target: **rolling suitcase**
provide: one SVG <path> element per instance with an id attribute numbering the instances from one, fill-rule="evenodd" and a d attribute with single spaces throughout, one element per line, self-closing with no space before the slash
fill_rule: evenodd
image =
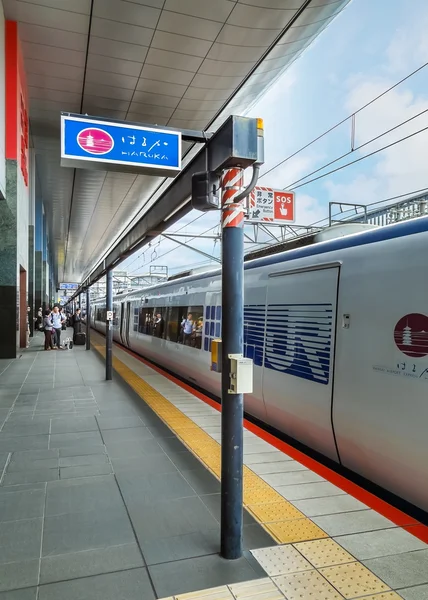
<path id="1" fill-rule="evenodd" d="M 73 338 L 74 345 L 85 345 L 86 341 L 86 334 L 83 332 L 79 332 L 74 335 L 74 340 Z"/>

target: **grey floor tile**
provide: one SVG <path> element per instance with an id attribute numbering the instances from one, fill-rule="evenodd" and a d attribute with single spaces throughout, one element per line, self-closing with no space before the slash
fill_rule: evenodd
<path id="1" fill-rule="evenodd" d="M 198 469 L 188 470 L 182 470 L 181 473 L 184 478 L 188 482 L 198 495 L 214 494 L 220 492 L 220 482 L 205 468 L 201 465 Z"/>
<path id="2" fill-rule="evenodd" d="M 335 486 L 329 482 L 318 482 L 314 483 L 304 483 L 295 485 L 279 486 L 275 488 L 283 497 L 291 501 L 294 500 L 298 500 L 308 498 L 319 498 L 345 494 L 345 492 L 336 486 Z"/>
<path id="3" fill-rule="evenodd" d="M 26 461 L 17 461 L 13 460 L 13 454 L 12 459 L 9 463 L 7 468 L 7 472 L 9 473 L 17 471 L 30 471 L 34 469 L 36 470 L 51 469 L 58 469 L 59 465 L 59 459 L 57 458 L 36 459 L 32 460 L 28 457 Z"/>
<path id="4" fill-rule="evenodd" d="M 363 561 L 363 564 L 384 581 L 388 585 L 393 589 L 403 588 L 428 583 L 428 550 L 420 550 L 412 552 L 390 556 L 371 559 Z"/>
<path id="5" fill-rule="evenodd" d="M 95 600 L 155 600 L 155 596 L 147 572 L 146 568 L 138 568 L 138 569 L 88 577 L 71 581 L 45 585 L 40 587 L 38 600 L 82 600 L 86 599 Z"/>
<path id="6" fill-rule="evenodd" d="M 288 472 L 293 471 L 303 470 L 306 468 L 301 464 L 296 461 L 292 460 L 285 460 L 283 461 L 276 461 L 257 464 L 252 464 L 250 467 L 253 472 L 259 475 L 271 474 Z"/>
<path id="7" fill-rule="evenodd" d="M 99 417 L 97 418 L 98 424 L 101 430 L 119 429 L 140 427 L 144 425 L 143 421 L 137 416 L 135 417 L 116 417 L 118 418 Z"/>
<path id="8" fill-rule="evenodd" d="M 277 545 L 277 543 L 267 532 L 262 526 L 257 523 L 248 525 L 244 525 L 243 530 L 243 546 L 245 550 L 254 550 L 254 549 L 270 547 Z"/>
<path id="9" fill-rule="evenodd" d="M 158 438 L 175 438 L 174 434 L 170 428 L 166 425 L 162 423 L 161 423 L 157 425 L 148 425 L 148 428 L 153 437 Z"/>
<path id="10" fill-rule="evenodd" d="M 76 479 L 62 480 L 48 484 L 47 489 L 46 510 L 45 512 L 46 516 L 51 516 L 93 510 L 95 506 L 100 511 L 108 510 L 114 508 L 123 507 L 123 502 L 117 486 L 114 476 L 102 476 L 100 477 L 89 477 L 81 479 Z"/>
<path id="11" fill-rule="evenodd" d="M 45 491 L 46 483 L 33 483 L 31 484 L 18 485 L 12 486 L 0 487 L 0 497 L 13 493 L 25 491 L 30 491 L 41 490 Z"/>
<path id="12" fill-rule="evenodd" d="M 219 494 L 200 495 L 200 498 L 205 505 L 216 520 L 220 523 L 221 517 L 221 494 L 217 493 Z M 254 524 L 257 522 L 244 508 L 243 515 L 243 521 L 244 525 L 249 525 Z"/>
<path id="13" fill-rule="evenodd" d="M 121 490 L 126 503 L 131 502 L 137 502 L 142 505 L 156 505 L 161 497 L 164 501 L 179 498 L 194 496 L 195 492 L 179 472 L 175 472 L 151 474 L 147 475 L 138 469 L 136 470 L 127 470 L 121 471 L 116 474 L 117 481 Z"/>
<path id="14" fill-rule="evenodd" d="M 158 539 L 205 531 L 218 528 L 218 523 L 197 495 L 192 497 L 160 502 L 155 505 L 148 506 L 135 503 L 128 504 L 128 510 L 138 538 L 141 544 Z"/>
<path id="15" fill-rule="evenodd" d="M 6 473 L 2 481 L 2 485 L 5 486 L 20 484 L 24 484 L 53 481 L 59 479 L 59 471 L 57 467 L 53 469 L 36 469 L 29 471 L 15 471 L 8 473 Z"/>
<path id="16" fill-rule="evenodd" d="M 95 446 L 82 445 L 75 447 L 59 448 L 59 458 L 69 457 L 86 456 L 92 454 L 98 454 L 105 453 L 105 447 Z"/>
<path id="17" fill-rule="evenodd" d="M 138 427 L 121 429 L 107 430 L 103 430 L 103 438 L 106 445 L 124 442 L 137 441 L 142 441 L 152 439 L 153 437 L 152 433 L 150 432 L 148 428 L 143 426 L 144 427 Z"/>
<path id="18" fill-rule="evenodd" d="M 50 448 L 62 448 L 71 447 L 78 448 L 82 446 L 104 446 L 99 432 L 93 431 L 88 432 L 55 434 L 50 436 Z"/>
<path id="19" fill-rule="evenodd" d="M 74 456 L 64 457 L 59 459 L 59 467 L 71 467 L 91 465 L 96 465 L 103 464 L 109 462 L 107 454 L 103 453 L 97 454 L 92 454 L 80 456 Z"/>
<path id="20" fill-rule="evenodd" d="M 297 500 L 293 501 L 293 503 L 304 515 L 311 517 L 348 512 L 354 512 L 360 510 L 366 510 L 368 506 L 349 495 L 338 495 L 321 498 Z"/>
<path id="21" fill-rule="evenodd" d="M 9 452 L 21 451 L 28 450 L 34 450 L 47 449 L 49 436 L 47 435 L 38 435 L 34 436 L 25 436 L 13 437 L 3 441 L 0 437 L 0 453 Z"/>
<path id="22" fill-rule="evenodd" d="M 45 491 L 43 490 L 20 491 L 8 494 L 4 494 L 0 495 L 0 521 L 13 521 L 25 519 L 29 519 L 43 517 L 43 513 L 45 498 Z"/>
<path id="23" fill-rule="evenodd" d="M 77 578 L 130 569 L 144 566 L 144 562 L 140 551 L 136 543 L 128 544 L 47 557 L 42 559 L 41 566 L 40 583 L 42 584 L 68 580 Z"/>
<path id="24" fill-rule="evenodd" d="M 292 460 L 289 456 L 278 450 L 273 450 L 269 452 L 260 452 L 247 456 L 244 462 L 251 468 L 251 465 L 255 465 L 263 463 L 270 463 L 276 461 L 281 462 L 285 460 Z"/>
<path id="25" fill-rule="evenodd" d="M 39 559 L 23 561 L 4 564 L 0 564 L 0 592 L 33 586 L 37 585 L 39 572 Z M 19 594 L 16 591 L 16 600 L 20 600 L 26 598 L 25 594 L 19 595 L 24 590 L 21 590 Z M 0 594 L 1 600 L 8 598 L 8 594 Z"/>
<path id="26" fill-rule="evenodd" d="M 297 471 L 285 473 L 269 474 L 263 476 L 264 481 L 270 485 L 276 488 L 276 487 L 292 485 L 299 484 L 320 482 L 324 481 L 322 477 L 315 473 L 309 470 L 300 470 L 302 471 Z"/>
<path id="27" fill-rule="evenodd" d="M 395 524 L 373 510 L 365 510 L 363 511 L 351 512 L 317 517 L 313 517 L 313 521 L 327 533 L 331 536 L 340 536 L 350 534 L 383 529 L 391 527 L 395 527 Z"/>
<path id="28" fill-rule="evenodd" d="M 51 432 L 52 434 L 94 431 L 98 431 L 98 427 L 96 421 L 94 417 L 80 418 L 73 418 L 62 418 L 52 419 L 51 424 Z"/>
<path id="29" fill-rule="evenodd" d="M 153 565 L 214 554 L 218 554 L 220 546 L 220 530 L 218 529 L 199 532 L 190 533 L 172 537 L 162 538 L 149 540 L 141 543 L 142 550 L 147 565 Z"/>
<path id="30" fill-rule="evenodd" d="M 159 445 L 167 454 L 172 456 L 179 452 L 188 451 L 185 445 L 181 441 L 176 438 L 158 438 L 157 442 Z"/>
<path id="31" fill-rule="evenodd" d="M 170 459 L 177 467 L 180 471 L 187 470 L 191 470 L 198 469 L 202 467 L 205 468 L 201 462 L 192 453 L 187 450 L 175 453 L 171 453 L 168 455 Z"/>
<path id="32" fill-rule="evenodd" d="M 253 580 L 259 578 L 260 574 L 256 572 L 245 558 L 232 561 L 227 561 L 216 555 L 184 560 L 148 567 L 156 590 L 157 596 L 161 598 L 175 594 L 185 593 L 238 582 Z"/>
<path id="33" fill-rule="evenodd" d="M 37 587 L 30 587 L 32 588 L 19 589 L 12 591 L 0 593 L 0 600 L 36 600 L 37 594 Z"/>
<path id="34" fill-rule="evenodd" d="M 150 456 L 156 454 L 165 454 L 164 452 L 155 439 L 128 442 L 109 443 L 107 446 L 108 455 L 112 458 L 117 458 L 143 456 L 145 455 Z"/>
<path id="35" fill-rule="evenodd" d="M 344 536 L 337 538 L 338 543 L 339 543 L 359 560 L 368 559 L 397 554 L 418 550 L 428 549 L 427 545 L 423 542 L 403 529 L 396 526 L 395 528 L 368 532 Z"/>
<path id="36" fill-rule="evenodd" d="M 43 557 L 111 546 L 133 543 L 135 539 L 126 511 L 124 507 L 100 511 L 96 510 L 49 517 L 45 519 L 43 538 Z"/>
<path id="37" fill-rule="evenodd" d="M 4 563 L 17 562 L 38 559 L 40 555 L 40 547 L 42 532 L 42 518 L 38 519 L 31 519 L 18 521 L 4 522 L 0 523 L 0 538 L 1 542 L 0 549 L 0 564 Z"/>
<path id="38" fill-rule="evenodd" d="M 124 471 L 137 471 L 141 474 L 147 475 L 177 472 L 177 468 L 168 457 L 163 453 L 149 456 L 142 455 L 135 457 L 112 458 L 112 463 L 115 471 L 118 475 Z"/>
<path id="39" fill-rule="evenodd" d="M 420 586 L 411 587 L 404 589 L 400 589 L 399 592 L 400 596 L 405 600 L 428 600 L 428 585 L 418 585 Z"/>
<path id="40" fill-rule="evenodd" d="M 113 472 L 110 464 L 107 462 L 103 462 L 105 463 L 98 464 L 75 466 L 60 468 L 60 479 L 64 479 L 84 477 L 100 475 L 107 475 Z"/>
<path id="41" fill-rule="evenodd" d="M 42 450 L 19 452 L 14 452 L 11 459 L 13 462 L 18 463 L 23 465 L 30 464 L 30 465 L 36 460 L 41 460 L 45 459 L 58 458 L 59 453 L 58 449 L 46 449 Z"/>

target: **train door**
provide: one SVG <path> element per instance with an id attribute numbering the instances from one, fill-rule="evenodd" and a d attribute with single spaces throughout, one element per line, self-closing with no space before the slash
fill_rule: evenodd
<path id="1" fill-rule="evenodd" d="M 122 344 L 126 344 L 125 333 L 125 302 L 121 302 L 121 310 L 120 331 L 120 340 Z"/>
<path id="2" fill-rule="evenodd" d="M 263 392 L 267 413 L 268 422 L 281 431 L 334 459 L 338 460 L 331 419 L 332 407 L 336 319 L 339 266 L 328 266 L 299 271 L 287 271 L 269 274 L 266 308 L 266 330 L 263 372 Z"/>
<path id="3" fill-rule="evenodd" d="M 131 321 L 131 302 L 127 302 L 126 305 L 126 317 L 125 338 L 125 342 L 128 347 L 130 346 L 129 336 L 130 326 L 131 328 L 133 324 Z"/>

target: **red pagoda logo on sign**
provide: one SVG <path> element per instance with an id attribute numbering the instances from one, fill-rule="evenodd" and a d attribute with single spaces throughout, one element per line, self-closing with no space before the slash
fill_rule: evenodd
<path id="1" fill-rule="evenodd" d="M 399 350 L 410 357 L 417 358 L 421 358 L 428 355 L 428 316 L 418 313 L 411 313 L 400 319 L 397 324 L 394 331 L 394 340 Z"/>
<path id="2" fill-rule="evenodd" d="M 111 135 L 103 129 L 97 128 L 86 128 L 79 133 L 77 137 L 77 142 L 82 149 L 90 154 L 97 155 L 102 155 L 111 151 L 114 146 L 114 141 Z"/>

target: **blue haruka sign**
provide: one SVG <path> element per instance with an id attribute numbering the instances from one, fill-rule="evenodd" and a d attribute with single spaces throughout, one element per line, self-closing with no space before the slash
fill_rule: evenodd
<path id="1" fill-rule="evenodd" d="M 61 119 L 61 162 L 62 166 L 119 170 L 150 173 L 154 175 L 162 175 L 175 176 L 181 169 L 181 136 L 180 132 L 106 121 L 89 118 L 62 114 Z"/>

